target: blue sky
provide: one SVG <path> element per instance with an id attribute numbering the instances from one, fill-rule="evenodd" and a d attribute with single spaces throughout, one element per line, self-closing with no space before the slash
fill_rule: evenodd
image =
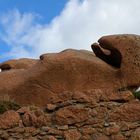
<path id="1" fill-rule="evenodd" d="M 39 15 L 41 17 L 38 19 L 40 23 L 44 23 L 46 24 L 50 22 L 56 16 L 60 14 L 60 13 L 64 7 L 67 1 L 68 0 L 40 0 L 42 1 L 38 0 L 0 0 L 0 16 L 1 16 L 6 13 L 12 10 L 17 9 L 22 13 L 35 13 Z M 7 45 L 8 44 L 1 40 L 0 41 L 0 55 L 5 53 L 6 52 L 10 50 L 11 46 Z M 9 57 L 0 57 L 0 62 L 8 59 L 12 57 L 11 56 Z M 0 30 L 3 30 L 2 27 L 3 26 L 0 26 Z"/>
<path id="2" fill-rule="evenodd" d="M 113 34 L 120 34 L 124 33 L 135 34 L 140 34 L 139 26 L 140 24 L 140 9 L 139 11 L 140 4 L 140 0 L 106 0 L 108 1 L 102 0 L 0 0 L 0 62 L 10 59 L 21 58 L 25 57 L 30 58 L 39 58 L 40 55 L 44 53 L 54 52 L 58 52 L 68 48 L 81 49 L 91 50 L 90 45 L 98 40 L 101 36 Z"/>
<path id="3" fill-rule="evenodd" d="M 64 7 L 67 1 L 68 0 L 40 0 L 42 1 L 38 0 L 0 0 L 0 14 L 2 14 L 12 9 L 17 9 L 22 13 L 26 12 L 29 13 L 33 13 L 31 12 L 37 13 L 42 16 L 42 22 L 45 22 L 46 23 L 51 21 L 52 19 L 53 18 L 59 14 Z"/>

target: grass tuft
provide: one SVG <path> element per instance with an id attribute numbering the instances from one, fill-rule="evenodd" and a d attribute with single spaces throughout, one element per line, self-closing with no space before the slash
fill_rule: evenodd
<path id="1" fill-rule="evenodd" d="M 15 111 L 19 109 L 20 107 L 21 106 L 17 104 L 17 103 L 9 101 L 0 101 L 0 114 L 1 114 L 9 110 L 15 110 Z"/>
<path id="2" fill-rule="evenodd" d="M 5 94 L 4 95 L 0 95 L 0 114 L 1 114 L 9 110 L 15 110 L 15 111 L 19 109 L 20 107 L 21 109 L 20 105 L 15 102 L 9 95 Z"/>

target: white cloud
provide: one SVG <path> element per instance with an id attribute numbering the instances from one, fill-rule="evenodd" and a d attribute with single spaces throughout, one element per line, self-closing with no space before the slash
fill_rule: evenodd
<path id="1" fill-rule="evenodd" d="M 8 56 L 15 57 L 38 57 L 40 54 L 50 52 L 57 52 L 67 48 L 84 49 L 90 49 L 90 44 L 94 42 L 103 35 L 121 33 L 129 33 L 140 34 L 139 26 L 140 24 L 140 13 L 139 9 L 140 5 L 140 0 L 116 0 L 118 1 L 110 0 L 69 0 L 62 12 L 49 23 L 51 24 L 38 24 L 40 23 L 35 21 L 38 17 L 38 15 L 31 13 L 24 13 L 22 14 L 17 10 L 12 11 L 2 17 L 0 20 L 3 26 L 3 32 L 1 32 L 0 37 L 11 47 L 11 51 L 7 53 Z"/>

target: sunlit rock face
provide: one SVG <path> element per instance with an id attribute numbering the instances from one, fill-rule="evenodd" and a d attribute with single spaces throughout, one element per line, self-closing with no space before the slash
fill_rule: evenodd
<path id="1" fill-rule="evenodd" d="M 13 60 L 0 64 L 2 71 L 0 74 L 0 95 L 8 94 L 12 98 L 19 103 L 24 105 L 31 104 L 35 104 L 40 106 L 44 106 L 49 103 L 59 102 L 67 97 L 61 96 L 66 91 L 72 92 L 77 91 L 86 91 L 99 89 L 103 91 L 117 91 L 121 90 L 125 88 L 137 88 L 140 84 L 140 55 L 139 57 L 140 49 L 140 36 L 136 35 L 114 35 L 110 36 L 105 36 L 98 40 L 99 43 L 94 43 L 92 46 L 94 53 L 89 51 L 83 50 L 75 50 L 71 49 L 65 50 L 59 53 L 52 53 L 41 55 L 39 60 L 33 60 L 27 59 L 25 65 L 25 61 L 17 60 Z M 68 95 L 68 98 L 72 98 L 72 97 Z"/>
<path id="2" fill-rule="evenodd" d="M 105 36 L 99 39 L 98 42 L 100 42 L 96 45 L 94 45 L 93 43 L 92 48 L 96 55 L 98 57 L 107 63 L 119 69 L 117 70 L 120 71 L 119 77 L 122 79 L 122 84 L 124 83 L 126 87 L 131 86 L 135 86 L 133 87 L 140 85 L 139 81 L 140 69 L 140 36 L 138 35 L 131 35 L 125 34 L 123 35 L 115 35 Z M 105 51 L 100 49 L 110 50 L 110 54 L 108 55 L 107 55 L 103 52 Z M 97 50 L 99 51 L 96 51 Z"/>
<path id="3" fill-rule="evenodd" d="M 21 59 L 16 59 L 18 60 L 15 59 L 4 62 L 0 64 L 0 67 L 1 71 L 4 71 L 12 69 L 12 70 L 15 69 L 27 69 L 31 67 L 33 66 L 31 65 L 33 65 L 38 61 L 34 59 L 23 58 Z"/>

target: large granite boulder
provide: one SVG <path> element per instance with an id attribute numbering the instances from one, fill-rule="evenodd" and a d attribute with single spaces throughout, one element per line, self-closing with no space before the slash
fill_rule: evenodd
<path id="1" fill-rule="evenodd" d="M 86 91 L 90 90 L 113 91 L 120 91 L 126 88 L 137 88 L 140 84 L 140 66 L 139 68 L 140 59 L 139 55 L 140 51 L 140 36 L 136 35 L 115 35 L 111 36 L 107 36 L 103 37 L 99 40 L 99 44 L 96 43 L 91 46 L 95 54 L 88 51 L 68 49 L 63 51 L 59 53 L 51 53 L 40 56 L 40 60 L 36 61 L 32 66 L 25 69 L 11 69 L 0 73 L 0 95 L 8 95 L 17 102 L 25 105 L 29 104 L 33 104 L 41 106 L 45 106 L 50 103 L 58 102 L 66 98 L 72 98 L 71 94 L 62 96 L 64 92 L 69 91 Z"/>
<path id="2" fill-rule="evenodd" d="M 98 57 L 107 63 L 117 68 L 117 75 L 121 81 L 121 86 L 132 87 L 136 87 L 140 85 L 139 77 L 140 73 L 140 55 L 139 57 L 140 49 L 140 36 L 138 35 L 130 35 L 126 34 L 124 35 L 115 35 L 105 36 L 99 39 L 98 42 L 100 43 L 94 43 L 92 46 L 92 48 L 96 55 Z M 105 50 L 111 51 L 109 52 L 111 53 L 106 55 L 106 52 Z"/>

